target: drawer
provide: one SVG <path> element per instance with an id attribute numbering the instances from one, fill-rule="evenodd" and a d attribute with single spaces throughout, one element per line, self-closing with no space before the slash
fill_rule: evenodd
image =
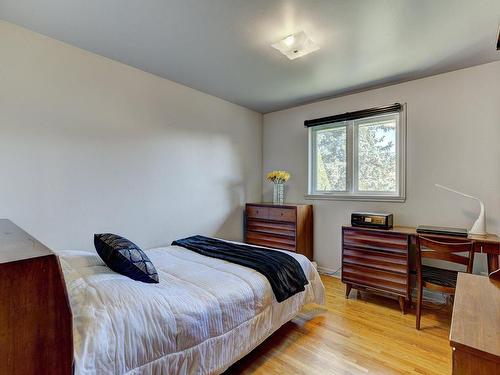
<path id="1" fill-rule="evenodd" d="M 408 273 L 408 260 L 406 256 L 398 254 L 360 248 L 356 248 L 344 247 L 343 250 L 342 261 L 349 264 L 362 266 L 399 273 L 405 275 Z"/>
<path id="2" fill-rule="evenodd" d="M 372 249 L 394 253 L 405 254 L 407 255 L 408 251 L 408 235 L 389 232 L 380 232 L 352 229 L 343 229 L 343 247 L 354 247 L 359 248 Z"/>
<path id="3" fill-rule="evenodd" d="M 250 231 L 247 231 L 246 236 L 246 243 L 275 248 L 293 251 L 295 251 L 295 238 L 290 238 L 271 235 Z"/>
<path id="4" fill-rule="evenodd" d="M 256 206 L 246 206 L 246 214 L 248 218 L 252 218 L 267 219 L 269 218 L 269 209 L 268 207 Z"/>
<path id="5" fill-rule="evenodd" d="M 408 297 L 408 276 L 385 271 L 372 269 L 367 267 L 347 264 L 343 264 L 342 271 L 342 281 L 345 283 L 350 283 L 392 293 L 401 296 Z"/>
<path id="6" fill-rule="evenodd" d="M 272 207 L 274 208 L 269 208 L 269 219 L 272 220 L 280 221 L 295 222 L 296 220 L 296 213 L 295 209 L 291 208 L 276 208 Z"/>
<path id="7" fill-rule="evenodd" d="M 282 223 L 249 219 L 248 218 L 247 225 L 247 230 L 258 232 L 262 233 L 279 235 L 291 237 L 295 237 L 295 223 Z"/>

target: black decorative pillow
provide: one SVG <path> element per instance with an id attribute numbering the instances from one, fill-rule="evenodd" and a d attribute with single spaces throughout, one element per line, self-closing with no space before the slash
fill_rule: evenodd
<path id="1" fill-rule="evenodd" d="M 97 252 L 107 266 L 114 271 L 132 279 L 148 283 L 159 283 L 159 278 L 157 272 L 153 264 L 144 252 L 136 245 L 127 239 L 114 234 L 104 233 L 106 234 L 94 234 L 94 244 Z"/>

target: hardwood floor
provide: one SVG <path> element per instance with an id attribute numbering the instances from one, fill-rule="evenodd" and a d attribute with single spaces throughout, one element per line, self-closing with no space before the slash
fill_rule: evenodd
<path id="1" fill-rule="evenodd" d="M 420 332 L 415 329 L 415 311 L 412 307 L 406 315 L 402 315 L 397 301 L 367 293 L 352 291 L 349 299 L 345 299 L 345 288 L 339 279 L 327 276 L 321 276 L 327 291 L 326 306 L 308 305 L 299 316 L 282 327 L 260 346 L 229 369 L 225 374 L 385 374 L 451 374 L 451 350 L 448 339 L 451 315 L 451 309 L 446 306 L 431 306 L 424 307 Z"/>

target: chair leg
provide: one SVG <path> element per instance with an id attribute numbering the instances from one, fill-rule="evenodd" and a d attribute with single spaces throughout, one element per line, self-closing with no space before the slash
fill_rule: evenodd
<path id="1" fill-rule="evenodd" d="M 417 298 L 416 305 L 417 303 L 416 310 L 416 329 L 419 330 L 420 330 L 421 313 L 422 301 L 422 297 L 423 289 L 422 291 L 422 286 L 420 283 L 417 288 Z"/>

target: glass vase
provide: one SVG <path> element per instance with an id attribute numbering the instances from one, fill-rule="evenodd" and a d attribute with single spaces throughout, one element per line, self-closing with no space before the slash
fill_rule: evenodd
<path id="1" fill-rule="evenodd" d="M 273 204 L 279 205 L 283 205 L 284 203 L 284 184 L 282 183 L 274 183 L 273 186 Z"/>

